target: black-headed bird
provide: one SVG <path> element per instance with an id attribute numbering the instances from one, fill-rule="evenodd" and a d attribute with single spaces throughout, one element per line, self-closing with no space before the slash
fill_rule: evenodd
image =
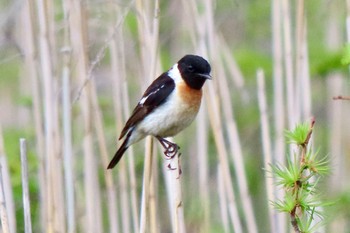
<path id="1" fill-rule="evenodd" d="M 186 55 L 174 65 L 170 69 L 159 76 L 147 89 L 133 111 L 131 116 L 126 123 L 120 135 L 119 140 L 125 137 L 124 141 L 115 154 L 107 169 L 112 169 L 119 161 L 128 147 L 149 135 L 155 136 L 165 149 L 164 154 L 172 158 L 178 151 L 179 147 L 175 144 L 165 139 L 166 137 L 170 137 L 175 135 L 190 125 L 195 118 L 199 110 L 202 97 L 202 87 L 207 79 L 211 79 L 210 73 L 211 69 L 210 65 L 204 58 L 194 55 Z"/>

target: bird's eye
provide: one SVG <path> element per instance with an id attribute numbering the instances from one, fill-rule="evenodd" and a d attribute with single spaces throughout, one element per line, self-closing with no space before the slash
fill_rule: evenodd
<path id="1" fill-rule="evenodd" d="M 189 64 L 188 69 L 189 72 L 193 72 L 194 70 L 194 68 L 191 64 L 190 66 Z"/>

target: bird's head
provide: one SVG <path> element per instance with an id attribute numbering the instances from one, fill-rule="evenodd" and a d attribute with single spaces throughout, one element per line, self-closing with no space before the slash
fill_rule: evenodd
<path id="1" fill-rule="evenodd" d="M 186 55 L 178 61 L 178 68 L 181 75 L 187 85 L 194 89 L 201 89 L 207 79 L 211 79 L 210 72 L 211 72 L 211 68 L 209 63 L 203 58 L 199 56 L 195 55 Z"/>

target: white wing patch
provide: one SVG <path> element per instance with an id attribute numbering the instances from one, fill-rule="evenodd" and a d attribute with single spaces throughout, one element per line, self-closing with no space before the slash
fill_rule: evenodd
<path id="1" fill-rule="evenodd" d="M 175 83 L 183 82 L 183 80 L 181 76 L 180 72 L 178 68 L 178 64 L 176 63 L 168 72 L 168 76 L 172 79 L 173 79 Z M 152 92 L 148 95 L 142 98 L 139 102 L 140 105 L 143 105 L 150 96 L 156 94 L 160 89 L 164 87 L 164 85 L 162 85 L 156 90 Z"/>
<path id="2" fill-rule="evenodd" d="M 152 95 L 156 94 L 159 90 L 163 88 L 165 86 L 163 83 L 163 85 L 159 87 L 159 88 L 152 92 L 148 95 L 142 98 L 139 102 L 140 105 L 143 105 L 148 98 Z"/>

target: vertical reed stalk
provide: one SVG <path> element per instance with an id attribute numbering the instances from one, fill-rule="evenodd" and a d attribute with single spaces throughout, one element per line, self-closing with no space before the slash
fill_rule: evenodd
<path id="1" fill-rule="evenodd" d="M 230 232 L 229 224 L 229 220 L 228 216 L 227 207 L 228 206 L 225 188 L 224 178 L 223 177 L 220 164 L 218 164 L 217 169 L 217 177 L 218 193 L 220 209 L 221 218 L 224 231 L 226 233 Z"/>
<path id="2" fill-rule="evenodd" d="M 10 218 L 14 218 L 13 207 L 12 194 L 12 190 L 11 186 L 9 182 L 8 169 L 5 153 L 3 140 L 2 129 L 2 127 L 0 123 L 0 210 L 1 228 L 3 233 L 14 233 L 15 231 L 14 226 L 9 225 L 15 221 L 15 219 Z M 8 203 L 7 200 L 11 200 Z"/>
<path id="3" fill-rule="evenodd" d="M 111 62 L 113 90 L 113 99 L 116 119 L 117 131 L 119 133 L 121 132 L 123 124 L 125 123 L 130 113 L 128 88 L 127 87 L 127 79 L 125 69 L 125 60 L 124 41 L 122 33 L 123 27 L 121 26 L 117 28 L 115 37 L 111 41 Z M 128 159 L 128 175 L 130 182 L 131 203 L 131 207 L 133 227 L 133 232 L 140 232 L 139 221 L 139 207 L 138 202 L 137 187 L 134 157 L 133 149 L 132 147 L 127 150 L 126 155 Z M 123 172 L 122 168 L 119 173 Z"/>
<path id="4" fill-rule="evenodd" d="M 274 136 L 275 134 L 273 149 L 273 161 L 281 164 L 285 164 L 285 146 L 284 142 L 285 114 L 285 109 L 284 105 L 285 101 L 284 92 L 283 82 L 282 47 L 282 28 L 281 1 L 277 0 L 272 0 L 272 24 L 273 66 L 273 73 L 274 105 Z M 281 232 L 285 231 L 286 227 L 286 216 L 278 214 L 273 218 L 274 222 L 271 228 L 273 232 Z M 274 193 L 277 199 L 282 199 L 284 194 L 282 190 L 279 190 L 275 187 Z"/>
<path id="5" fill-rule="evenodd" d="M 328 114 L 330 131 L 329 150 L 329 155 L 341 155 L 343 152 L 343 141 L 344 115 L 344 101 L 336 101 L 332 100 L 332 97 L 342 92 L 344 88 L 344 82 L 343 78 L 341 74 L 333 74 L 327 81 L 328 103 Z M 342 191 L 348 181 L 344 181 L 343 177 L 347 177 L 346 166 L 345 167 L 346 162 L 343 156 L 334 156 L 330 161 L 330 167 L 338 169 L 332 169 L 332 174 L 329 179 L 328 183 L 331 194 L 336 193 Z M 329 228 L 329 232 L 342 232 L 342 229 L 345 229 L 347 224 L 343 218 L 338 218 L 330 224 Z"/>
<path id="6" fill-rule="evenodd" d="M 128 194 L 128 184 L 127 186 L 128 180 L 126 162 L 127 161 L 123 160 L 118 164 L 119 166 L 119 184 L 120 204 L 122 211 L 123 209 L 121 218 L 122 226 L 122 232 L 129 233 L 131 232 L 130 227 L 130 212 Z"/>
<path id="7" fill-rule="evenodd" d="M 232 162 L 235 168 L 236 180 L 238 184 L 239 192 L 239 196 L 242 203 L 244 217 L 248 231 L 252 233 L 258 231 L 256 223 L 251 199 L 249 193 L 247 179 L 245 174 L 243 154 L 240 141 L 236 122 L 235 121 L 230 94 L 229 87 L 224 73 L 223 68 L 218 65 L 217 70 L 218 77 L 222 77 L 218 80 L 219 86 L 221 99 L 221 103 L 223 107 L 224 120 L 226 124 L 226 128 L 228 136 L 230 141 L 229 146 L 230 153 L 232 157 Z"/>
<path id="8" fill-rule="evenodd" d="M 29 192 L 28 173 L 27 152 L 26 144 L 26 140 L 22 138 L 20 140 L 20 149 L 21 165 L 22 191 L 23 201 L 24 219 L 25 233 L 32 233 L 32 225 L 31 218 L 30 201 Z"/>
<path id="9" fill-rule="evenodd" d="M 197 131 L 196 135 L 197 139 L 197 149 L 195 167 L 198 171 L 198 178 L 199 192 L 200 200 L 202 204 L 202 208 L 204 212 L 203 224 L 200 227 L 199 231 L 204 233 L 209 231 L 211 226 L 210 209 L 210 191 L 208 183 L 209 181 L 209 175 L 208 152 L 208 126 L 206 114 L 207 111 L 205 102 L 204 104 L 203 102 L 201 108 L 197 117 Z"/>
<path id="10" fill-rule="evenodd" d="M 172 227 L 172 232 L 177 233 L 185 233 L 186 231 L 185 227 L 183 210 L 182 199 L 181 181 L 181 177 L 179 173 L 180 166 L 179 165 L 180 161 L 179 160 L 178 153 L 173 159 L 168 161 L 164 161 L 163 166 L 163 173 L 165 177 L 165 181 L 167 192 L 168 201 L 170 212 Z M 172 168 L 171 170 L 167 167 L 169 166 Z"/>
<path id="11" fill-rule="evenodd" d="M 274 200 L 274 188 L 273 179 L 267 175 L 271 173 L 270 165 L 273 163 L 272 156 L 270 132 L 270 128 L 268 118 L 268 107 L 266 97 L 265 82 L 265 78 L 263 70 L 259 69 L 257 72 L 258 95 L 258 99 L 260 114 L 261 135 L 264 158 L 264 168 L 266 169 L 265 178 L 265 183 L 267 195 L 267 199 L 270 201 Z M 276 229 L 275 218 L 277 214 L 276 210 L 274 210 L 273 206 L 268 204 L 268 209 L 270 228 L 270 233 L 277 233 Z"/>
<path id="12" fill-rule="evenodd" d="M 69 10 L 69 20 L 71 41 L 70 41 L 73 51 L 72 58 L 76 63 L 76 76 L 78 77 L 81 84 L 86 85 L 80 96 L 80 102 L 83 120 L 84 132 L 83 142 L 84 160 L 84 174 L 85 202 L 86 206 L 84 215 L 86 215 L 85 222 L 83 230 L 84 232 L 99 233 L 103 232 L 100 193 L 100 188 L 97 171 L 96 160 L 94 153 L 93 142 L 93 126 L 92 121 L 93 117 L 92 106 L 92 87 L 91 83 L 85 80 L 89 80 L 88 72 L 88 58 L 86 52 L 86 45 L 87 41 L 86 37 L 87 33 L 86 28 L 85 5 L 78 1 L 67 1 L 67 5 Z"/>
<path id="13" fill-rule="evenodd" d="M 1 163 L 0 166 L 0 210 L 1 228 L 3 233 L 10 233 L 9 220 L 9 218 L 7 212 L 5 194 L 3 177 L 2 172 L 3 174 L 2 168 L 3 170 L 3 163 Z"/>
<path id="14" fill-rule="evenodd" d="M 160 231 L 159 226 L 158 218 L 157 217 L 158 213 L 157 204 L 157 199 L 158 195 L 157 191 L 159 191 L 157 188 L 157 184 L 159 180 L 158 177 L 159 176 L 157 166 L 157 151 L 155 147 L 152 148 L 154 148 L 153 152 L 152 161 L 152 170 L 153 176 L 152 174 L 150 182 L 149 199 L 149 204 L 150 228 L 150 232 L 154 233 L 158 233 Z"/>
<path id="15" fill-rule="evenodd" d="M 68 233 L 72 233 L 76 232 L 76 226 L 74 184 L 74 175 L 73 168 L 74 168 L 72 148 L 72 126 L 71 111 L 70 84 L 71 74 L 69 65 L 71 61 L 70 60 L 70 53 L 71 47 L 69 41 L 69 11 L 66 2 L 63 2 L 64 18 L 64 38 L 63 59 L 62 82 L 62 92 L 63 132 L 63 153 L 64 165 L 65 185 L 66 209 L 67 231 Z"/>
<path id="16" fill-rule="evenodd" d="M 66 204 L 67 232 L 69 233 L 73 233 L 76 231 L 75 212 L 75 207 L 74 184 L 74 174 L 73 169 L 74 165 L 72 155 L 72 138 L 71 131 L 72 133 L 71 118 L 71 108 L 70 87 L 70 83 L 69 78 L 70 74 L 68 66 L 65 66 L 63 69 L 62 79 L 63 79 L 62 87 L 63 91 L 62 97 L 63 97 L 62 103 L 63 103 L 62 109 L 63 113 L 63 140 L 64 138 L 63 147 L 64 166 L 65 178 Z"/>
<path id="17" fill-rule="evenodd" d="M 293 57 L 292 36 L 290 6 L 290 0 L 283 0 L 281 3 L 282 12 L 282 16 L 284 43 L 284 61 L 286 81 L 287 99 L 287 108 L 289 128 L 293 128 L 297 121 L 296 116 L 299 116 L 296 113 L 297 110 L 295 106 L 295 84 L 293 68 Z"/>
<path id="18" fill-rule="evenodd" d="M 30 1 L 25 1 L 23 22 L 24 26 L 25 34 L 26 35 L 23 39 L 24 44 L 23 48 L 24 50 L 24 54 L 25 70 L 26 76 L 30 78 L 32 86 L 32 95 L 33 105 L 34 121 L 36 140 L 36 149 L 38 157 L 39 165 L 38 171 L 39 189 L 39 197 L 41 205 L 39 206 L 40 210 L 40 228 L 42 232 L 46 231 L 47 208 L 47 197 L 45 187 L 47 187 L 46 183 L 45 170 L 45 162 L 46 160 L 44 156 L 45 146 L 45 140 L 43 126 L 44 121 L 42 116 L 41 99 L 42 101 L 41 91 L 39 83 L 39 78 L 37 65 L 37 52 L 35 47 L 34 36 L 35 15 L 34 8 L 34 4 Z"/>
<path id="19" fill-rule="evenodd" d="M 223 131 L 220 119 L 219 112 L 218 104 L 215 100 L 217 99 L 212 86 L 209 85 L 206 89 L 210 91 L 205 93 L 206 101 L 208 104 L 208 109 L 212 109 L 209 112 L 209 117 L 211 125 L 213 130 L 216 147 L 218 151 L 218 156 L 220 168 L 222 171 L 225 187 L 227 193 L 228 205 L 227 207 L 230 214 L 230 218 L 234 228 L 235 232 L 238 233 L 243 232 L 241 223 L 239 219 L 239 215 L 237 211 L 236 200 L 231 177 L 229 169 L 229 165 L 227 151 L 224 142 Z"/>
<path id="20" fill-rule="evenodd" d="M 107 191 L 108 209 L 110 224 L 110 232 L 117 232 L 117 224 L 113 222 L 118 221 L 117 216 L 117 204 L 114 181 L 113 180 L 112 173 L 107 171 L 106 168 L 108 165 L 109 160 L 108 157 L 108 153 L 106 141 L 104 131 L 102 114 L 100 108 L 98 104 L 98 99 L 96 91 L 96 86 L 94 80 L 91 80 L 90 82 L 91 90 L 90 95 L 92 106 L 93 120 L 97 136 L 98 143 L 102 161 L 104 172 Z M 127 204 L 128 200 L 127 199 L 123 201 Z M 126 233 L 129 231 L 122 231 Z M 125 212 L 126 208 L 123 208 Z"/>
<path id="21" fill-rule="evenodd" d="M 40 64 L 43 81 L 43 85 L 44 93 L 43 97 L 44 101 L 45 137 L 45 172 L 46 180 L 47 214 L 47 224 L 46 229 L 49 233 L 54 231 L 61 232 L 65 230 L 64 214 L 61 210 L 63 197 L 62 191 L 63 191 L 60 180 L 61 176 L 61 162 L 57 153 L 56 137 L 58 133 L 57 125 L 55 121 L 57 112 L 54 111 L 57 104 L 53 94 L 54 88 L 53 76 L 52 51 L 50 47 L 49 28 L 48 22 L 49 16 L 47 2 L 41 0 L 37 0 L 39 29 Z"/>
<path id="22" fill-rule="evenodd" d="M 149 207 L 149 192 L 150 182 L 152 174 L 152 165 L 153 147 L 152 138 L 147 136 L 146 141 L 146 148 L 145 155 L 144 170 L 142 186 L 141 206 L 140 221 L 140 233 L 144 233 L 147 232 L 147 227 L 149 224 L 147 213 L 147 211 Z"/>

